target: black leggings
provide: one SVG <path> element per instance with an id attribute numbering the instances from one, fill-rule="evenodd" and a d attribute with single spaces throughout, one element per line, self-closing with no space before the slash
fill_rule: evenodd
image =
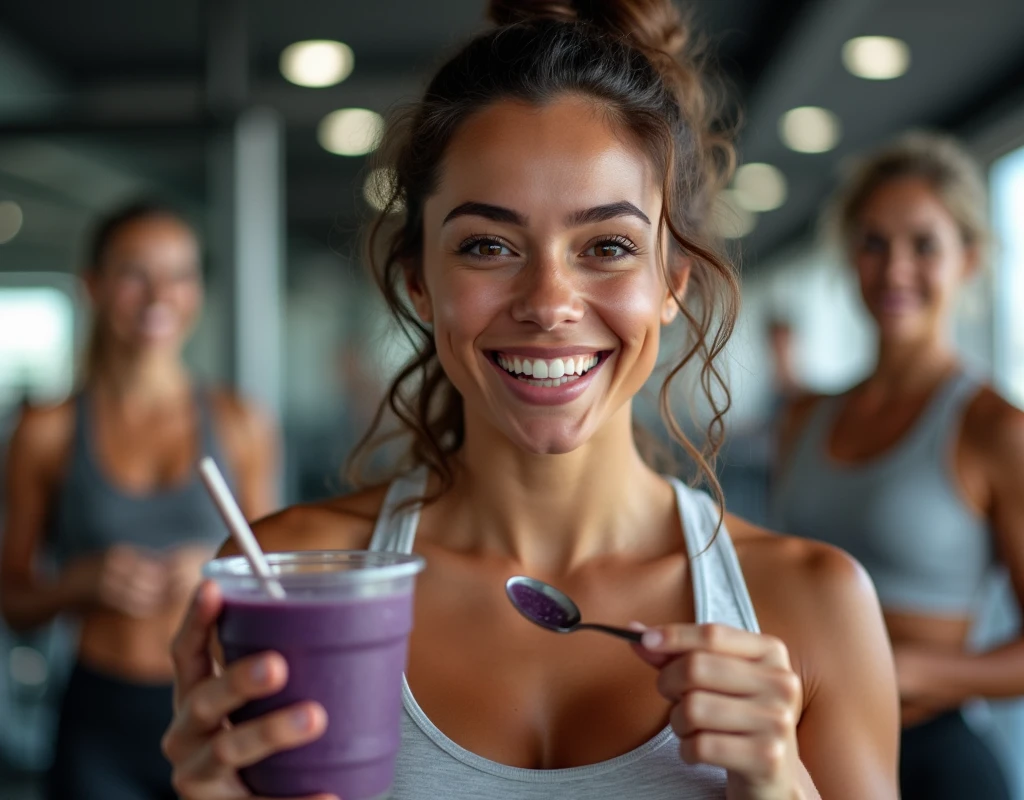
<path id="1" fill-rule="evenodd" d="M 943 714 L 936 718 L 906 729 L 902 732 L 900 777 L 902 800 L 1011 800 L 1007 779 L 994 753 L 978 734 L 970 727 L 958 709 Z"/>
<path id="2" fill-rule="evenodd" d="M 61 707 L 54 761 L 49 775 L 48 800 L 175 800 L 176 796 L 170 784 L 171 769 L 160 749 L 160 740 L 172 717 L 172 686 L 136 684 L 102 674 L 78 663 L 72 672 Z"/>

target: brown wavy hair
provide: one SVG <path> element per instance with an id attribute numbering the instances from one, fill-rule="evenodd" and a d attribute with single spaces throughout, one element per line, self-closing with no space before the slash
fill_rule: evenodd
<path id="1" fill-rule="evenodd" d="M 419 279 L 422 265 L 424 203 L 436 187 L 447 146 L 461 122 L 484 107 L 504 99 L 543 105 L 568 94 L 592 98 L 646 153 L 664 181 L 659 234 L 667 231 L 676 247 L 691 260 L 691 272 L 686 300 L 674 297 L 689 328 L 685 350 L 669 371 L 659 393 L 660 413 L 670 435 L 687 453 L 724 510 L 724 499 L 713 466 L 724 436 L 724 416 L 730 404 L 728 388 L 716 362 L 733 330 L 740 296 L 736 272 L 707 228 L 711 202 L 733 173 L 734 161 L 731 133 L 724 121 L 724 93 L 711 87 L 700 48 L 694 41 L 690 26 L 669 0 L 578 0 L 574 2 L 491 0 L 488 14 L 497 27 L 475 38 L 439 69 L 420 101 L 393 114 L 372 165 L 385 207 L 369 228 L 367 250 L 373 276 L 399 326 L 417 352 L 394 379 L 370 427 L 349 461 L 349 480 L 359 485 L 363 460 L 381 440 L 382 421 L 389 409 L 412 439 L 407 466 L 424 463 L 440 477 L 440 485 L 423 501 L 433 500 L 453 485 L 452 457 L 462 446 L 465 434 L 463 400 L 443 371 L 430 330 L 414 313 L 405 294 L 406 278 Z M 689 441 L 672 411 L 671 384 L 692 360 L 699 359 L 700 385 L 713 413 L 700 447 Z"/>

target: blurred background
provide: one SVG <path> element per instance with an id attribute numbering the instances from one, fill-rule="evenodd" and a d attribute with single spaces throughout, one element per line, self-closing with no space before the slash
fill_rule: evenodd
<path id="1" fill-rule="evenodd" d="M 99 213 L 140 196 L 159 197 L 187 213 L 203 234 L 207 303 L 201 326 L 189 348 L 189 364 L 204 378 L 233 384 L 278 417 L 284 440 L 283 497 L 288 503 L 322 497 L 344 488 L 339 468 L 374 407 L 386 377 L 404 355 L 359 264 L 359 231 L 379 200 L 365 161 L 380 120 L 396 103 L 415 98 L 430 70 L 451 48 L 484 26 L 482 0 L 332 0 L 35 0 L 0 7 L 0 451 L 20 403 L 59 400 L 71 391 L 88 321 L 79 274 L 85 234 Z M 995 257 L 960 302 L 956 339 L 964 355 L 1014 401 L 1024 405 L 1024 315 L 1012 311 L 1024 297 L 1024 2 L 1007 0 L 697 0 L 690 3 L 742 110 L 741 168 L 718 213 L 742 268 L 744 308 L 727 360 L 734 401 L 722 478 L 735 512 L 763 520 L 768 442 L 764 430 L 779 384 L 780 352 L 799 384 L 823 392 L 846 387 L 869 369 L 874 345 L 846 267 L 820 231 L 820 209 L 849 157 L 912 127 L 957 134 L 987 167 L 996 232 Z M 29 635 L 0 634 L 0 797 L 34 797 L 35 775 L 49 763 L 54 708 L 74 634 L 58 625 Z M 985 708 L 1001 731 L 1006 761 L 1020 770 L 1024 759 L 1024 723 L 1017 703 Z M 996 586 L 977 641 L 984 644 L 1011 635 L 1017 624 L 1003 586 Z"/>

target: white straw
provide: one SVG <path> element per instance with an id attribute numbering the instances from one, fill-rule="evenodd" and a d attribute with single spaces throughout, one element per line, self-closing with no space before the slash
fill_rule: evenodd
<path id="1" fill-rule="evenodd" d="M 272 572 L 254 535 L 214 460 L 207 455 L 200 460 L 198 470 L 232 536 L 248 560 L 255 574 L 261 578 L 267 591 L 275 598 L 281 599 L 286 596 L 283 588 L 277 580 L 272 577 Z"/>

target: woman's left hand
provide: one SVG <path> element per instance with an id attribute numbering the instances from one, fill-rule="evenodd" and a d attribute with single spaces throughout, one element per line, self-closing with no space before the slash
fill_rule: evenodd
<path id="1" fill-rule="evenodd" d="M 959 706 L 962 700 L 957 698 L 942 682 L 932 679 L 932 666 L 936 660 L 941 659 L 944 654 L 917 645 L 905 644 L 896 644 L 893 649 L 897 680 L 901 703 L 901 721 L 904 728 L 925 721 L 949 709 Z"/>
<path id="2" fill-rule="evenodd" d="M 803 685 L 791 666 L 787 646 L 779 639 L 726 626 L 712 625 L 669 625 L 645 629 L 643 644 L 634 646 L 637 654 L 659 670 L 658 690 L 672 705 L 669 722 L 681 741 L 680 754 L 684 762 L 714 765 L 728 770 L 728 800 L 790 800 L 806 797 L 804 775 L 798 752 L 796 728 L 802 709 Z"/>

